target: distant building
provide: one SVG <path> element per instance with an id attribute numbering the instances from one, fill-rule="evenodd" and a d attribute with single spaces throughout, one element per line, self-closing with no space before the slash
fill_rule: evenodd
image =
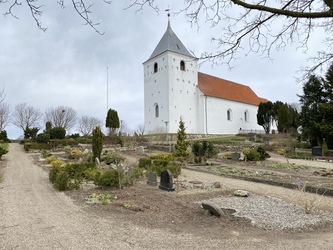
<path id="1" fill-rule="evenodd" d="M 194 134 L 237 134 L 240 130 L 264 130 L 257 123 L 256 117 L 259 103 L 268 101 L 259 97 L 255 94 L 249 86 L 244 85 L 205 74 L 198 71 L 197 58 L 193 57 L 173 31 L 169 19 L 166 31 L 153 52 L 146 62 L 143 63 L 144 69 L 144 100 L 145 134 L 158 133 L 176 133 L 179 126 L 180 117 L 182 117 L 185 123 L 187 133 Z"/>

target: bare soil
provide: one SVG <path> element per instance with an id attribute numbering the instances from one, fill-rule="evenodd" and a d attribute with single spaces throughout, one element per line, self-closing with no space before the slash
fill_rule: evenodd
<path id="1" fill-rule="evenodd" d="M 262 188 L 264 184 L 251 183 L 241 180 L 212 176 L 211 181 L 220 180 L 222 188 L 213 188 L 210 181 L 205 181 L 202 185 L 194 186 L 190 182 L 203 180 L 200 172 L 185 170 L 180 179 L 180 190 L 176 192 L 167 192 L 148 185 L 144 179 L 135 182 L 133 186 L 124 187 L 120 190 L 116 188 L 108 189 L 99 189 L 90 184 L 84 184 L 80 190 L 65 192 L 65 196 L 54 190 L 48 180 L 48 166 L 38 161 L 38 154 L 25 154 L 19 145 L 11 145 L 9 154 L 5 156 L 0 165 L 5 179 L 0 185 L 0 249 L 135 249 L 333 249 L 333 242 L 332 225 L 324 225 L 301 232 L 269 231 L 252 226 L 247 220 L 227 216 L 222 218 L 206 215 L 200 205 L 200 201 L 231 194 L 235 187 L 249 187 L 251 192 L 279 195 L 283 188 L 265 185 L 266 191 Z M 107 205 L 99 204 L 88 204 L 85 199 L 94 193 L 103 194 L 107 193 L 118 197 Z M 139 156 L 134 152 L 128 152 L 127 161 L 131 163 L 136 162 Z M 239 167 L 260 170 L 260 166 L 249 165 Z M 229 162 L 237 168 L 239 163 Z"/>

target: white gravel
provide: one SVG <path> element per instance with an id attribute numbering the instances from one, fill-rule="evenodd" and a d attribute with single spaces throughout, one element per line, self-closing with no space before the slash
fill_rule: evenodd
<path id="1" fill-rule="evenodd" d="M 235 216 L 249 219 L 254 226 L 271 230 L 299 230 L 312 228 L 322 223 L 333 223 L 333 214 L 325 212 L 306 214 L 304 209 L 297 205 L 284 202 L 283 200 L 272 197 L 255 195 L 251 195 L 248 197 L 233 197 L 217 198 L 211 200 L 222 208 L 231 209 L 236 211 L 233 215 Z"/>

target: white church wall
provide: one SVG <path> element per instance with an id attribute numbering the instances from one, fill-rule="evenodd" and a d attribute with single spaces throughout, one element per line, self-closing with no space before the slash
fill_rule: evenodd
<path id="1" fill-rule="evenodd" d="M 237 134 L 240 129 L 245 130 L 262 130 L 262 127 L 257 124 L 256 113 L 257 115 L 257 106 L 248 104 L 242 103 L 211 97 L 205 97 L 207 98 L 205 110 L 207 112 L 206 129 L 205 133 L 210 134 Z M 230 116 L 228 119 L 228 111 Z"/>
<path id="2" fill-rule="evenodd" d="M 197 64 L 196 59 L 187 56 L 181 55 L 171 52 L 168 53 L 169 85 L 169 133 L 176 133 L 178 129 L 179 125 L 180 117 L 182 117 L 186 127 L 186 131 L 189 133 L 195 133 L 198 131 L 197 126 L 197 114 L 196 110 L 197 106 L 197 99 L 196 97 L 197 93 L 196 89 L 197 83 Z M 185 70 L 181 70 L 180 65 L 182 60 L 185 64 Z"/>
<path id="3" fill-rule="evenodd" d="M 168 86 L 166 83 L 166 79 L 168 79 L 167 58 L 161 55 L 148 62 L 144 63 L 144 97 L 145 133 L 161 133 L 166 132 L 166 125 L 165 123 L 168 119 Z M 158 116 L 156 116 L 155 108 L 158 104 Z M 154 64 L 157 63 L 157 72 L 154 72 Z"/>

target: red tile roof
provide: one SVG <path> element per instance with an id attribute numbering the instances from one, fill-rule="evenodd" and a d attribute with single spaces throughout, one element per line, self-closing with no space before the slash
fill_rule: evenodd
<path id="1" fill-rule="evenodd" d="M 262 102 L 266 102 L 269 100 L 262 98 L 258 97 L 249 86 L 244 85 L 240 84 L 234 82 L 219 78 L 199 72 L 198 73 L 198 86 L 201 92 L 202 91 L 204 95 L 235 101 L 254 105 L 258 105 Z"/>

